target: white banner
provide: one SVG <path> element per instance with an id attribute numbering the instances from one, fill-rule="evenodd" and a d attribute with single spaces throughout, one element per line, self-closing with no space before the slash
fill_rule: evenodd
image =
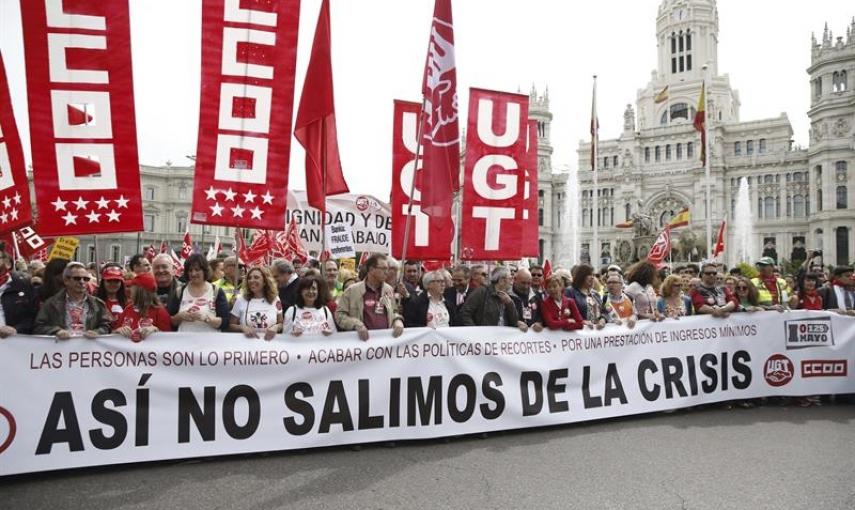
<path id="1" fill-rule="evenodd" d="M 329 224 L 325 225 L 327 243 L 332 259 L 336 260 L 344 258 L 356 258 L 356 252 L 353 241 L 353 230 L 349 224 L 344 223 L 340 224 Z"/>
<path id="2" fill-rule="evenodd" d="M 327 196 L 326 203 L 327 208 L 325 224 L 347 225 L 351 228 L 354 249 L 358 252 L 389 253 L 391 237 L 391 219 L 389 205 L 369 195 L 347 194 Z M 320 253 L 322 243 L 321 230 L 321 215 L 320 211 L 308 205 L 306 192 L 289 190 L 285 225 L 289 224 L 293 216 L 296 220 L 302 241 L 310 252 Z"/>
<path id="3" fill-rule="evenodd" d="M 40 337 L 15 337 L 0 341 L 0 475 L 97 465 L 436 437 L 567 423 L 658 411 L 712 402 L 779 395 L 793 396 L 855 392 L 852 363 L 855 358 L 855 319 L 819 312 L 733 314 L 729 320 L 694 317 L 657 324 L 642 322 L 633 330 L 612 326 L 600 331 L 523 333 L 513 329 L 493 327 L 409 330 L 396 340 L 386 332 L 373 332 L 369 342 L 360 342 L 352 332 L 314 339 L 280 336 L 270 342 L 248 340 L 236 334 L 159 334 L 138 344 L 118 337 L 61 341 Z"/>

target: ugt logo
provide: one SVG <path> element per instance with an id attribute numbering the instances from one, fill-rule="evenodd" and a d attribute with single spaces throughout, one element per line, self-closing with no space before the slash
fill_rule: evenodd
<path id="1" fill-rule="evenodd" d="M 14 439 L 16 432 L 16 423 L 13 415 L 8 410 L 1 406 L 0 407 L 0 455 L 10 446 Z"/>

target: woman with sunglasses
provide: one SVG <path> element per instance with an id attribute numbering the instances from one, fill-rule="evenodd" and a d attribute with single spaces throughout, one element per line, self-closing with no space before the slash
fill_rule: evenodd
<path id="1" fill-rule="evenodd" d="M 127 298 L 123 271 L 120 265 L 116 263 L 108 263 L 102 268 L 101 275 L 101 279 L 95 295 L 102 300 L 115 319 L 111 325 L 115 329 L 121 326 L 119 318 L 127 305 Z"/>
<path id="2" fill-rule="evenodd" d="M 240 293 L 236 299 L 232 309 L 229 330 L 236 332 L 243 332 L 247 338 L 257 338 L 262 337 L 268 341 L 272 340 L 276 334 L 282 331 L 283 318 L 281 301 L 271 275 L 267 268 L 253 267 L 246 274 Z"/>
<path id="3" fill-rule="evenodd" d="M 124 309 L 118 320 L 120 326 L 113 331 L 136 342 L 139 342 L 155 332 L 172 330 L 170 315 L 159 301 L 156 294 L 157 286 L 153 273 L 145 272 L 137 275 L 127 283 L 131 292 L 131 301 Z"/>
<path id="4" fill-rule="evenodd" d="M 322 334 L 327 337 L 336 331 L 336 327 L 333 314 L 325 304 L 329 299 L 325 278 L 312 274 L 300 279 L 297 289 L 296 303 L 285 311 L 283 331 L 294 336 Z"/>
<path id="5" fill-rule="evenodd" d="M 748 278 L 743 277 L 739 277 L 736 279 L 735 290 L 735 296 L 739 304 L 735 312 L 749 312 L 764 311 L 763 307 L 759 305 L 759 296 L 756 288 Z"/>

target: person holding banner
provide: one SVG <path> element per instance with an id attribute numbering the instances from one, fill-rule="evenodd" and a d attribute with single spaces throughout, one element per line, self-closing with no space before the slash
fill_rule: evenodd
<path id="1" fill-rule="evenodd" d="M 403 333 L 404 325 L 403 317 L 396 313 L 396 307 L 393 288 L 386 281 L 388 266 L 385 255 L 379 254 L 373 254 L 365 262 L 366 276 L 364 280 L 351 286 L 340 296 L 335 316 L 335 320 L 341 331 L 356 331 L 360 339 L 364 341 L 369 340 L 369 330 L 393 328 L 393 337 L 397 338 Z"/>
<path id="2" fill-rule="evenodd" d="M 452 268 L 451 279 L 452 285 L 447 287 L 444 293 L 445 302 L 451 316 L 451 326 L 461 326 L 459 313 L 466 299 L 474 289 L 470 287 L 470 268 L 465 265 L 461 264 Z"/>
<path id="3" fill-rule="evenodd" d="M 272 340 L 276 334 L 282 331 L 283 325 L 282 303 L 278 295 L 277 288 L 267 268 L 255 266 L 251 268 L 247 273 L 239 294 L 236 299 L 232 309 L 229 330 L 235 332 L 242 332 L 248 338 L 257 338 L 262 337 L 268 341 Z"/>
<path id="4" fill-rule="evenodd" d="M 157 286 L 156 291 L 157 296 L 161 303 L 166 306 L 174 300 L 178 299 L 182 289 L 182 284 L 174 277 L 174 270 L 173 261 L 170 255 L 166 253 L 162 253 L 155 256 L 152 261 L 152 271 L 154 275 Z"/>
<path id="5" fill-rule="evenodd" d="M 758 304 L 758 293 L 756 288 L 748 278 L 739 276 L 736 280 L 735 288 L 735 296 L 739 304 L 735 312 L 749 312 L 764 311 L 765 309 Z"/>
<path id="6" fill-rule="evenodd" d="M 52 335 L 61 340 L 66 340 L 74 336 L 82 336 L 93 339 L 100 335 L 105 335 L 111 332 L 111 323 L 113 319 L 104 302 L 88 293 L 87 287 L 91 277 L 84 265 L 78 262 L 69 262 L 63 272 L 63 280 L 66 288 L 44 302 L 37 315 L 33 333 L 37 335 Z"/>
<path id="7" fill-rule="evenodd" d="M 115 319 L 112 325 L 114 329 L 119 327 L 121 323 L 117 321 L 127 304 L 127 297 L 125 284 L 124 273 L 120 264 L 111 262 L 106 264 L 102 269 L 101 274 L 101 280 L 95 294 L 100 299 L 105 302 L 107 308 Z"/>
<path id="8" fill-rule="evenodd" d="M 543 327 L 541 313 L 541 298 L 539 294 L 532 294 L 531 287 L 533 278 L 528 269 L 519 268 L 513 276 L 513 283 L 511 296 L 514 300 L 518 315 L 523 323 L 524 322 L 536 332 L 542 331 Z"/>
<path id="9" fill-rule="evenodd" d="M 592 266 L 583 263 L 578 265 L 573 269 L 571 286 L 565 290 L 565 296 L 574 300 L 578 310 L 586 326 L 598 329 L 604 328 L 607 322 L 602 310 L 602 303 L 600 295 L 593 288 L 595 280 Z"/>
<path id="10" fill-rule="evenodd" d="M 464 326 L 503 326 L 516 327 L 525 332 L 529 327 L 520 320 L 514 300 L 510 295 L 511 287 L 511 281 L 510 270 L 504 266 L 498 266 L 493 270 L 490 279 L 492 285 L 477 287 L 466 300 L 461 310 L 461 321 Z"/>
<path id="11" fill-rule="evenodd" d="M 324 278 L 314 274 L 308 274 L 299 280 L 295 304 L 286 309 L 284 315 L 283 332 L 296 336 L 300 336 L 304 334 L 313 335 L 321 334 L 328 336 L 337 331 L 333 313 L 325 304 L 329 295 Z"/>
<path id="12" fill-rule="evenodd" d="M 121 325 L 113 331 L 138 343 L 153 333 L 163 331 L 172 331 L 171 319 L 166 309 L 159 301 L 156 294 L 157 286 L 153 273 L 143 273 L 136 276 L 127 283 L 131 291 L 131 302 L 126 306 L 116 322 Z"/>
<path id="13" fill-rule="evenodd" d="M 429 327 L 433 329 L 451 326 L 452 317 L 444 296 L 445 283 L 443 271 L 432 271 L 425 274 L 422 279 L 423 287 L 426 291 L 409 299 L 405 305 L 405 327 Z"/>
<path id="14" fill-rule="evenodd" d="M 553 330 L 561 329 L 566 330 L 576 330 L 584 328 L 584 320 L 578 308 L 574 299 L 566 296 L 563 291 L 563 281 L 561 275 L 553 274 L 548 277 L 546 281 L 546 296 L 542 301 L 542 318 L 544 323 L 548 329 Z"/>
<path id="15" fill-rule="evenodd" d="M 657 298 L 655 287 L 659 282 L 659 278 L 658 273 L 654 264 L 645 260 L 637 262 L 627 269 L 626 278 L 629 284 L 626 288 L 626 292 L 633 300 L 639 319 L 646 319 L 656 321 L 660 321 L 665 318 L 659 312 L 656 306 Z"/>
<path id="16" fill-rule="evenodd" d="M 188 276 L 188 281 L 177 298 L 168 304 L 168 310 L 172 318 L 172 324 L 176 331 L 185 332 L 211 332 L 219 330 L 226 331 L 228 325 L 229 309 L 226 297 L 222 290 L 216 288 L 213 284 L 208 282 L 210 269 L 205 257 L 200 254 L 194 254 L 187 258 L 184 264 L 184 274 Z"/>
<path id="17" fill-rule="evenodd" d="M 5 252 L 0 252 L 0 338 L 4 338 L 18 334 L 28 334 L 32 332 L 34 320 L 36 316 L 36 296 L 32 285 L 24 279 L 19 277 L 11 272 L 12 264 L 11 257 Z"/>
<path id="18" fill-rule="evenodd" d="M 718 272 L 716 264 L 709 262 L 701 264 L 701 284 L 696 289 L 692 291 L 691 297 L 694 309 L 696 314 L 708 314 L 718 318 L 724 318 L 728 317 L 730 313 L 738 309 L 739 303 L 736 298 L 725 286 L 716 286 L 716 279 Z"/>
<path id="19" fill-rule="evenodd" d="M 660 288 L 660 297 L 656 300 L 656 305 L 659 312 L 664 318 L 677 319 L 684 316 L 692 315 L 693 312 L 691 299 L 683 293 L 684 278 L 676 274 L 672 274 L 666 277 Z"/>
<path id="20" fill-rule="evenodd" d="M 623 289 L 624 287 L 623 277 L 618 272 L 608 272 L 606 279 L 606 283 L 607 291 L 603 301 L 604 314 L 606 315 L 608 322 L 618 325 L 622 325 L 626 320 L 626 327 L 633 329 L 638 319 L 637 312 L 633 301 Z"/>

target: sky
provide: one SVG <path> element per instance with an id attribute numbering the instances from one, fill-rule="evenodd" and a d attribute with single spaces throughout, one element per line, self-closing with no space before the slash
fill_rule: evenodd
<path id="1" fill-rule="evenodd" d="M 655 21 L 660 0 L 616 0 L 596 2 L 556 0 L 456 0 L 453 9 L 461 120 L 466 120 L 469 87 L 527 93 L 533 85 L 541 92 L 548 86 L 552 116 L 553 170 L 557 171 L 578 167 L 578 142 L 587 137 L 590 116 L 592 74 L 598 75 L 598 112 L 601 140 L 620 135 L 626 103 L 635 104 L 637 90 L 646 86 L 656 65 Z M 333 63 L 338 134 L 343 170 L 352 192 L 372 194 L 386 202 L 391 187 L 392 107 L 394 99 L 420 101 L 420 87 L 433 7 L 433 0 L 331 0 Z M 785 111 L 793 125 L 795 142 L 807 147 L 808 130 L 810 39 L 812 31 L 820 38 L 826 21 L 835 36 L 843 36 L 855 12 L 853 0 L 719 0 L 719 73 L 730 75 L 731 85 L 740 92 L 742 121 L 774 117 Z M 148 165 L 191 165 L 186 156 L 195 154 L 199 114 L 201 0 L 130 0 L 139 162 Z M 29 165 L 29 138 L 19 0 L 0 0 L 0 50 L 6 63 L 15 113 Z M 294 108 L 295 117 L 321 0 L 302 0 Z M 304 189 L 304 152 L 292 137 L 289 181 L 292 189 Z"/>

